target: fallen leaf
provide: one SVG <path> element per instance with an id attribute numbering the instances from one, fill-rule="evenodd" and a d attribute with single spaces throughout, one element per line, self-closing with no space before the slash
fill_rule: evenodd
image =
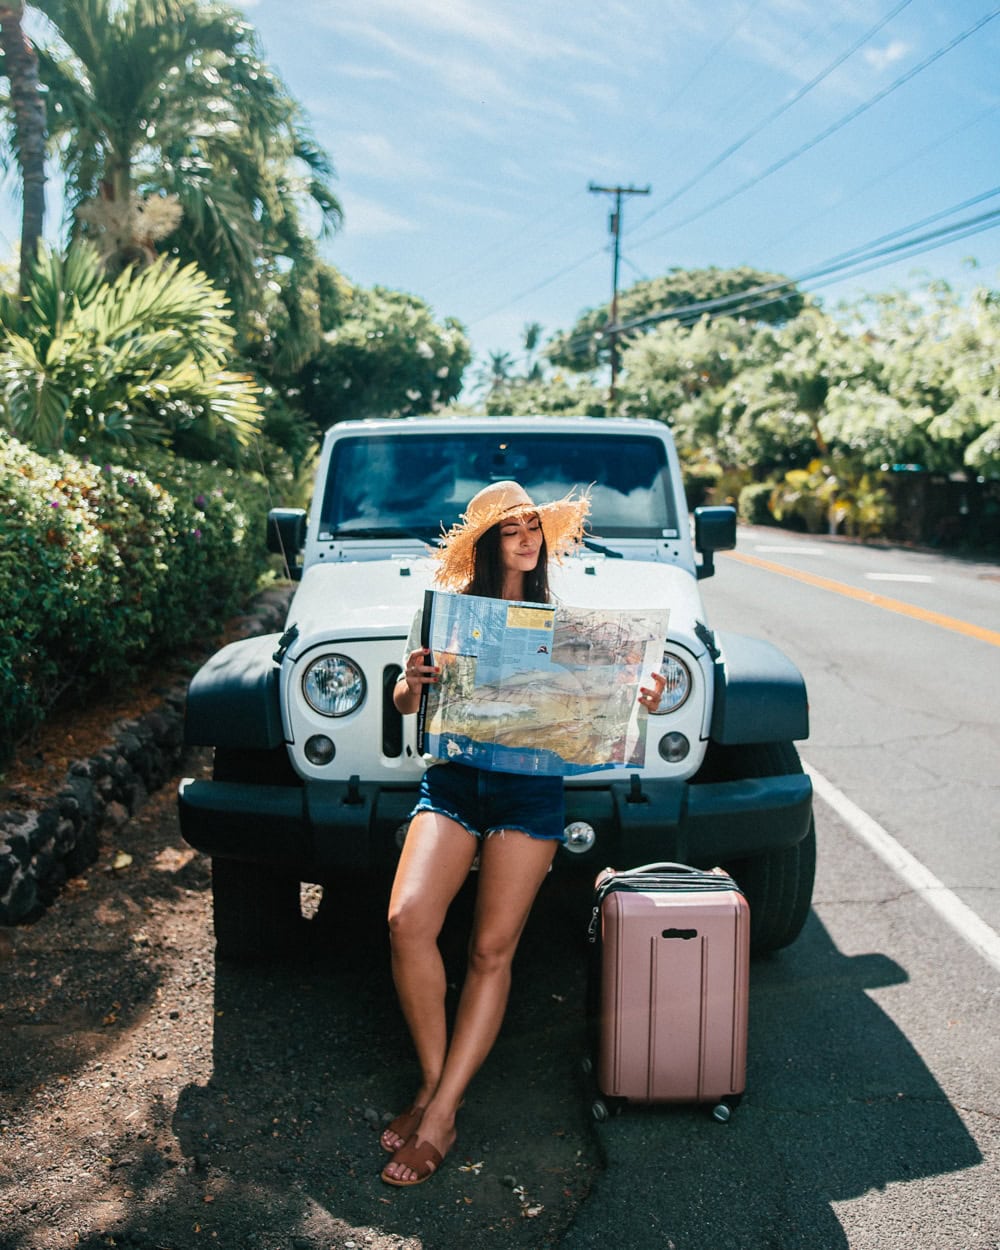
<path id="1" fill-rule="evenodd" d="M 126 852 L 118 851 L 112 864 L 112 871 L 117 873 L 126 869 L 132 864 L 133 860 L 132 856 Z"/>

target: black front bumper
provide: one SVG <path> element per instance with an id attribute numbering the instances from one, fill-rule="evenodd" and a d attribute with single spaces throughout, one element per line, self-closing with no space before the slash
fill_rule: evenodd
<path id="1" fill-rule="evenodd" d="M 575 858 L 582 864 L 627 866 L 660 860 L 679 861 L 708 867 L 797 845 L 810 829 L 813 788 L 807 775 L 791 774 L 696 785 L 669 780 L 642 780 L 639 776 L 591 787 L 566 786 L 566 819 L 590 823 L 597 834 L 593 848 Z M 210 855 L 296 868 L 302 873 L 349 868 L 371 868 L 392 862 L 398 852 L 397 832 L 404 826 L 417 796 L 413 785 L 395 788 L 359 781 L 308 783 L 300 787 L 184 779 L 179 788 L 180 829 L 187 843 Z"/>

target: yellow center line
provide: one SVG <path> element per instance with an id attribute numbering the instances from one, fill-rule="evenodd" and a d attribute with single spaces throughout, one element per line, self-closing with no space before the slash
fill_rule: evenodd
<path id="1" fill-rule="evenodd" d="M 814 574 L 802 571 L 740 552 L 730 551 L 722 554 L 729 558 L 748 565 L 783 575 L 810 585 L 837 593 L 864 603 L 935 625 L 1000 647 L 1000 632 L 991 630 L 942 614 L 918 607 L 905 602 Z"/>

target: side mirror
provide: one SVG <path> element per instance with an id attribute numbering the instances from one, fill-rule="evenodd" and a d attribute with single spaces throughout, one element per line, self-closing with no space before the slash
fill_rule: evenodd
<path id="1" fill-rule="evenodd" d="M 736 547 L 736 510 L 731 506 L 708 506 L 696 508 L 694 512 L 696 549 L 703 557 L 703 561 L 697 568 L 697 576 L 700 580 L 714 575 L 714 555 L 716 551 L 730 550 Z"/>
<path id="2" fill-rule="evenodd" d="M 295 581 L 301 578 L 302 570 L 297 558 L 304 546 L 306 529 L 306 513 L 304 509 L 296 508 L 274 508 L 269 511 L 267 521 L 267 548 L 269 552 L 282 555 L 290 577 Z"/>

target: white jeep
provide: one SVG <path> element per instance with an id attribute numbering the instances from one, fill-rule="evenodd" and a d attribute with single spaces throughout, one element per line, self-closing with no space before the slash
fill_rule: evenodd
<path id="1" fill-rule="evenodd" d="M 179 793 L 181 830 L 188 843 L 212 856 L 215 934 L 220 955 L 238 958 L 266 954 L 300 926 L 300 882 L 323 882 L 352 869 L 367 873 L 390 865 L 398 853 L 423 770 L 412 717 L 400 717 L 391 698 L 410 624 L 434 573 L 428 550 L 481 487 L 493 480 L 516 479 L 540 502 L 561 497 L 573 486 L 591 486 L 592 508 L 585 547 L 552 572 L 553 593 L 564 603 L 597 607 L 670 607 L 663 663 L 669 686 L 648 732 L 645 767 L 580 775 L 565 780 L 568 837 L 556 867 L 622 868 L 656 860 L 728 868 L 750 899 L 753 948 L 769 952 L 796 939 L 810 907 L 815 858 L 811 786 L 792 743 L 808 735 L 807 699 L 802 675 L 782 653 L 766 642 L 709 628 L 697 581 L 714 573 L 713 552 L 735 546 L 735 512 L 729 507 L 697 508 L 689 519 L 678 460 L 669 428 L 651 421 L 580 418 L 459 418 L 347 421 L 326 434 L 311 511 L 275 509 L 268 518 L 270 547 L 284 554 L 298 583 L 283 633 L 235 642 L 223 648 L 195 675 L 187 697 L 187 742 L 214 747 L 213 780 L 183 780 Z"/>

